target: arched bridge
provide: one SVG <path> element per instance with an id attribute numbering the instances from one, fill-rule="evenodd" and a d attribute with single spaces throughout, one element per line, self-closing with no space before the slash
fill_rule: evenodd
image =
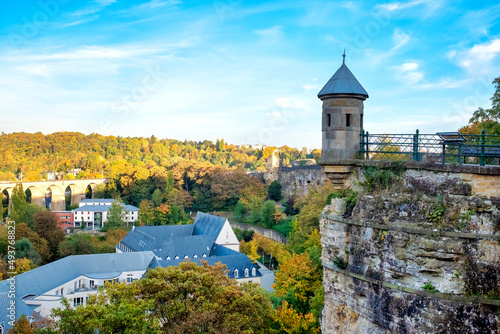
<path id="1" fill-rule="evenodd" d="M 71 195 L 71 205 L 77 204 L 86 197 L 86 190 L 89 189 L 92 197 L 98 185 L 103 183 L 107 183 L 108 179 L 79 179 L 77 180 L 60 180 L 48 181 L 26 182 L 22 182 L 24 190 L 30 198 L 30 202 L 37 205 L 48 208 L 52 211 L 64 211 L 66 207 L 65 195 Z M 9 211 L 10 211 L 10 207 L 12 192 L 17 183 L 15 182 L 2 182 L 0 184 L 0 192 L 3 192 L 4 196 L 8 202 Z"/>

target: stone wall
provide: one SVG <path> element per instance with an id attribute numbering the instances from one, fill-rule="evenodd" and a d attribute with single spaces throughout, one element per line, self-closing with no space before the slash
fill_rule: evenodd
<path id="1" fill-rule="evenodd" d="M 500 333 L 500 201 L 497 197 L 499 176 L 492 175 L 443 171 L 407 170 L 393 179 L 387 187 L 374 187 L 376 191 L 367 191 L 362 169 L 356 168 L 351 180 L 360 192 L 357 203 L 351 215 L 345 217 L 344 200 L 335 200 L 323 210 L 321 222 L 323 253 L 325 300 L 322 322 L 322 333 Z"/>
<path id="2" fill-rule="evenodd" d="M 320 165 L 310 165 L 312 166 L 288 167 L 274 168 L 269 170 L 262 175 L 267 185 L 276 180 L 282 185 L 282 191 L 285 197 L 295 194 L 302 194 L 307 193 L 308 189 L 313 186 L 322 186 L 326 182 L 327 178 Z"/>

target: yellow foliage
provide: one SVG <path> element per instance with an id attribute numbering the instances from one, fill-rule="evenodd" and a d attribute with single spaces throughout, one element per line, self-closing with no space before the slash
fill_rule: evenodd
<path id="1" fill-rule="evenodd" d="M 21 259 L 16 259 L 15 262 L 16 270 L 17 274 L 21 274 L 28 271 L 33 269 L 36 267 L 31 260 L 30 260 L 26 258 L 19 258 Z"/>
<path id="2" fill-rule="evenodd" d="M 289 307 L 288 303 L 285 299 L 280 307 L 279 305 L 276 311 L 276 320 L 280 327 L 280 332 L 285 333 L 291 334 L 298 333 L 319 333 L 320 329 L 321 328 L 317 328 L 316 321 L 312 313 L 309 313 L 304 316 L 303 314 L 296 311 L 291 307 Z"/>

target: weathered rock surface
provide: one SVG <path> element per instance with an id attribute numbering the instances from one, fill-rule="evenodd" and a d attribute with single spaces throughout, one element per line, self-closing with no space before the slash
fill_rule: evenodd
<path id="1" fill-rule="evenodd" d="M 396 184 L 392 184 L 388 190 L 360 194 L 352 215 L 348 218 L 342 217 L 343 209 L 342 200 L 336 200 L 324 209 L 321 225 L 323 252 L 325 300 L 322 323 L 322 333 L 500 333 L 500 306 L 487 302 L 500 299 L 500 211 L 492 199 L 472 196 L 470 185 L 461 182 L 450 173 L 421 172 L 413 170 L 405 172 Z"/>

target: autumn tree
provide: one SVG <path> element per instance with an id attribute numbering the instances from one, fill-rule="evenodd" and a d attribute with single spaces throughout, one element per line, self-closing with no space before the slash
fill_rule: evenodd
<path id="1" fill-rule="evenodd" d="M 39 236 L 47 240 L 49 247 L 52 256 L 50 260 L 55 260 L 57 256 L 58 252 L 59 244 L 65 240 L 65 233 L 61 229 L 59 225 L 59 218 L 54 213 L 50 211 L 45 210 L 35 213 L 34 218 L 34 227 Z"/>
<path id="2" fill-rule="evenodd" d="M 500 135 L 500 76 L 493 80 L 493 83 L 495 87 L 495 92 L 491 99 L 492 105 L 490 109 L 479 108 L 474 112 L 467 125 L 459 129 L 459 132 L 466 134 L 480 134 L 483 129 L 485 130 L 486 134 L 493 134 Z"/>
<path id="3" fill-rule="evenodd" d="M 317 322 L 312 313 L 309 313 L 305 315 L 294 310 L 285 299 L 282 303 L 277 309 L 276 312 L 276 328 L 280 333 L 295 334 L 311 334 L 320 333 L 320 329 L 317 324 Z"/>
<path id="4" fill-rule="evenodd" d="M 97 331 L 107 333 L 268 333 L 273 326 L 274 314 L 270 300 L 260 287 L 254 284 L 239 284 L 225 275 L 225 267 L 219 263 L 214 266 L 208 266 L 205 261 L 201 266 L 190 262 L 183 262 L 176 266 L 149 270 L 144 278 L 127 285 L 106 283 L 106 289 L 90 297 L 85 307 L 79 306 L 73 311 L 65 300 L 63 309 L 55 309 L 53 314 L 59 318 L 58 325 L 61 332 L 74 332 L 76 327 L 80 333 L 93 333 Z"/>
<path id="5" fill-rule="evenodd" d="M 65 257 L 70 255 L 95 254 L 95 249 L 91 241 L 91 237 L 86 234 L 74 234 L 59 244 L 59 248 L 58 251 L 61 257 Z"/>
<path id="6" fill-rule="evenodd" d="M 26 209 L 27 205 L 25 192 L 24 192 L 22 183 L 17 183 L 12 192 L 11 201 L 10 215 L 10 219 L 18 223 L 25 222 L 26 214 Z"/>

